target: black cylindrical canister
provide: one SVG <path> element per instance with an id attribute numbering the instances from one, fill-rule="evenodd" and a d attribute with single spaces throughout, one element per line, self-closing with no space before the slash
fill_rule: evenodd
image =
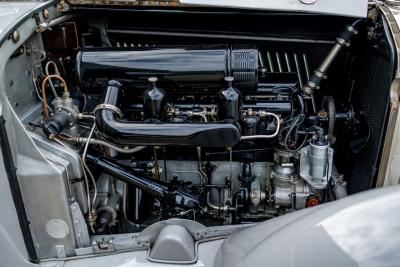
<path id="1" fill-rule="evenodd" d="M 202 93 L 206 91 L 218 92 L 224 85 L 224 77 L 231 76 L 235 78 L 235 86 L 240 90 L 256 90 L 258 82 L 258 50 L 251 47 L 243 47 L 224 45 L 208 45 L 204 46 L 167 46 L 132 48 L 88 48 L 80 50 L 77 55 L 76 64 L 76 70 L 80 86 L 85 89 L 103 86 L 106 81 L 113 79 L 120 81 L 128 89 L 148 89 L 148 77 L 157 77 L 159 86 L 168 91 L 172 90 Z"/>

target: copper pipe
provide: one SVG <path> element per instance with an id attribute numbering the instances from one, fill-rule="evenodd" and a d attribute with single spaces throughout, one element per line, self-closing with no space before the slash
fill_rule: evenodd
<path id="1" fill-rule="evenodd" d="M 68 92 L 67 84 L 63 78 L 57 75 L 50 75 L 46 77 L 45 77 L 42 82 L 41 87 L 43 102 L 44 113 L 47 120 L 49 117 L 49 113 L 47 103 L 45 88 L 45 85 L 48 80 L 52 78 L 55 78 L 59 80 L 63 83 L 64 87 L 64 92 Z"/>

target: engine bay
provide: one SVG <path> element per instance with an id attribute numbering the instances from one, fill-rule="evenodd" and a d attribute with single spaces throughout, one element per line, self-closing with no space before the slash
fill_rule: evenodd
<path id="1" fill-rule="evenodd" d="M 355 119 L 351 104 L 337 111 L 334 97 L 329 95 L 316 99 L 314 94 L 339 49 L 348 45 L 353 34 L 358 33 L 354 26 L 347 26 L 328 56 L 317 70 L 312 74 L 306 54 L 264 53 L 255 45 L 210 44 L 206 45 L 98 48 L 90 47 L 78 49 L 73 68 L 80 93 L 79 99 L 72 97 L 65 81 L 58 75 L 49 75 L 41 81 L 42 95 L 49 85 L 55 97 L 49 104 L 54 112 L 49 112 L 45 103 L 43 131 L 47 137 L 83 146 L 82 159 L 86 175 L 94 181 L 89 202 L 79 203 L 83 213 L 87 215 L 93 233 L 102 234 L 139 229 L 161 220 L 176 218 L 195 220 L 205 225 L 235 224 L 256 222 L 344 197 L 347 193 L 346 183 L 334 165 L 335 124 L 342 124 L 350 130 Z M 55 61 L 46 61 L 46 71 L 51 64 L 57 74 L 59 67 Z"/>
<path id="2" fill-rule="evenodd" d="M 391 81 L 382 74 L 380 81 L 366 79 L 366 73 L 388 72 L 388 43 L 381 40 L 385 29 L 381 21 L 372 22 L 365 19 L 339 18 L 335 24 L 331 17 L 301 15 L 297 26 L 283 23 L 289 15 L 257 14 L 243 22 L 242 29 L 249 29 L 249 25 L 262 19 L 274 26 L 267 30 L 257 26 L 248 37 L 235 32 L 237 13 L 228 18 L 232 25 L 214 27 L 229 27 L 219 34 L 204 29 L 217 20 L 214 16 L 194 13 L 185 26 L 168 19 L 168 15 L 161 12 L 157 16 L 167 25 L 163 26 L 157 20 L 145 21 L 146 15 L 139 12 L 126 24 L 129 16 L 123 12 L 93 13 L 83 10 L 48 29 L 40 24 L 36 33 L 9 58 L 10 71 L 25 57 L 29 57 L 29 93 L 25 94 L 26 101 L 15 102 L 10 88 L 9 99 L 27 132 L 48 161 L 65 171 L 68 179 L 54 186 L 49 177 L 49 199 L 73 204 L 71 222 L 81 218 L 80 231 L 91 237 L 141 232 L 156 223 L 171 219 L 185 219 L 209 227 L 225 225 L 248 225 L 343 198 L 350 194 L 369 189 L 374 182 L 387 109 L 387 93 L 375 90 Z M 200 30 L 195 18 L 208 16 L 210 20 Z M 372 114 L 374 99 L 383 104 Z M 318 31 L 308 30 L 306 26 L 318 27 Z M 320 18 L 322 26 L 314 26 Z"/>

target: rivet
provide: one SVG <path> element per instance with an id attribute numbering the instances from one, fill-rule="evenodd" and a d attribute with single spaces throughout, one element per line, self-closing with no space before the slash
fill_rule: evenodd
<path id="1" fill-rule="evenodd" d="M 44 9 L 42 12 L 43 17 L 44 19 L 48 19 L 49 17 L 49 13 L 48 9 Z"/>
<path id="2" fill-rule="evenodd" d="M 15 43 L 18 42 L 20 39 L 20 35 L 19 30 L 18 32 L 17 30 L 13 32 L 11 37 L 14 43 L 15 41 Z"/>

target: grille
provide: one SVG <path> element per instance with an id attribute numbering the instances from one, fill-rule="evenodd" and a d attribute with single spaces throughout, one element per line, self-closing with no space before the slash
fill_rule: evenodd
<path id="1" fill-rule="evenodd" d="M 281 52 L 267 51 L 262 54 L 259 54 L 260 66 L 265 69 L 266 73 L 280 73 L 287 72 L 296 73 L 298 77 L 301 88 L 304 83 L 308 80 L 310 75 L 309 60 L 307 55 L 303 53 L 293 53 Z"/>

